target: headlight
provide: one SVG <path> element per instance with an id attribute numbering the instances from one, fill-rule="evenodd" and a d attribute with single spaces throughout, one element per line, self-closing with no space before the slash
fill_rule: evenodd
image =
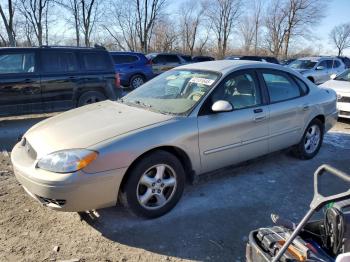
<path id="1" fill-rule="evenodd" d="M 69 150 L 64 150 L 55 152 L 41 158 L 37 163 L 37 167 L 49 171 L 59 173 L 68 173 L 76 171 L 81 169 L 85 167 L 97 158 L 98 153 L 94 151 L 83 149 L 73 149 Z"/>

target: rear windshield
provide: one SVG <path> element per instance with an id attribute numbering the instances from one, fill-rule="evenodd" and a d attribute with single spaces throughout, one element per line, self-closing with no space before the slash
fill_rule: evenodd
<path id="1" fill-rule="evenodd" d="M 107 52 L 82 52 L 81 54 L 84 68 L 87 70 L 92 71 L 100 71 L 109 70 L 113 69 L 113 65 L 111 64 L 111 60 Z"/>

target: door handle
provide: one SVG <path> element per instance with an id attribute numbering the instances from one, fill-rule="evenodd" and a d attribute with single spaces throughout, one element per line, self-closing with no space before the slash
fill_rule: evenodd
<path id="1" fill-rule="evenodd" d="M 254 109 L 254 113 L 258 114 L 256 113 L 262 113 L 263 111 L 263 109 L 261 108 L 257 108 L 259 109 Z"/>
<path id="2" fill-rule="evenodd" d="M 265 120 L 266 116 L 264 115 L 260 116 L 258 116 L 254 117 L 254 121 L 257 122 L 259 122 Z"/>
<path id="3" fill-rule="evenodd" d="M 310 106 L 308 104 L 304 104 L 306 105 L 303 105 L 303 111 L 305 111 L 309 110 Z"/>
<path id="4" fill-rule="evenodd" d="M 24 80 L 24 83 L 32 83 L 34 81 L 32 79 L 28 78 Z"/>

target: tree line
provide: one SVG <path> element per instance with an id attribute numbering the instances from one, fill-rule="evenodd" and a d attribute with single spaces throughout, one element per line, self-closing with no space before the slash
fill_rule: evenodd
<path id="1" fill-rule="evenodd" d="M 281 58 L 287 58 L 296 53 L 295 49 L 301 48 L 297 44 L 306 40 L 318 39 L 313 30 L 326 15 L 327 5 L 327 0 L 272 0 L 268 1 L 258 0 L 188 0 L 179 4 L 165 0 L 0 0 L 1 25 L 0 32 L 0 46 L 25 46 L 58 45 L 92 46 L 94 44 L 100 44 L 114 50 L 149 52 L 157 51 L 162 52 L 179 52 L 191 55 L 200 55 L 209 54 L 221 58 L 233 52 L 254 55 L 271 55 Z M 330 33 L 329 39 L 338 50 L 339 55 L 350 46 L 350 24 L 343 24 L 335 27 Z"/>

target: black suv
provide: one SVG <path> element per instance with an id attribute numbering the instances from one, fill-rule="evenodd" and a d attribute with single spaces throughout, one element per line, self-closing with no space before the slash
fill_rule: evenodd
<path id="1" fill-rule="evenodd" d="M 119 92 L 118 83 L 119 79 L 115 72 L 111 57 L 107 51 L 102 47 L 91 48 L 57 47 L 44 46 L 46 47 L 24 48 L 0 48 L 0 116 L 8 115 L 34 113 L 60 111 L 107 99 L 114 100 L 119 97 Z"/>

